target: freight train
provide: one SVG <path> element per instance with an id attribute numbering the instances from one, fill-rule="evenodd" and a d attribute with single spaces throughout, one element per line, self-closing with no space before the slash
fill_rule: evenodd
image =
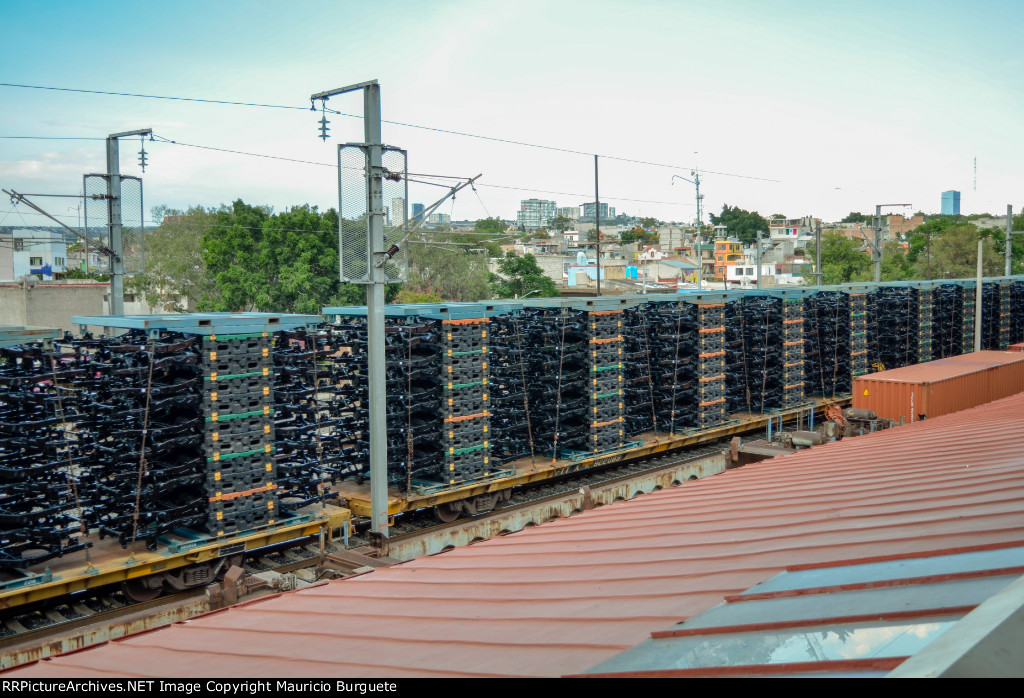
<path id="1" fill-rule="evenodd" d="M 240 554 L 265 546 L 348 528 L 348 517 L 369 515 L 366 308 L 334 307 L 317 316 L 246 314 L 74 318 L 79 325 L 129 329 L 117 338 L 96 335 L 8 338 L 0 381 L 0 608 L 120 581 L 133 598 L 208 583 Z M 501 506 L 515 487 L 792 421 L 812 427 L 816 412 L 849 399 L 854 376 L 971 351 L 976 311 L 981 313 L 983 348 L 1001 349 L 1024 339 L 1024 277 L 986 278 L 978 309 L 973 279 L 607 297 L 387 306 L 386 335 L 389 514 L 432 507 L 443 521 Z"/>

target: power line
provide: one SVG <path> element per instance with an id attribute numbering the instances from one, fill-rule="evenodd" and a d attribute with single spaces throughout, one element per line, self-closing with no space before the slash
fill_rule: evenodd
<path id="1" fill-rule="evenodd" d="M 477 186 L 548 194 L 584 197 L 593 197 L 593 192 L 587 193 L 583 193 L 543 190 L 532 188 L 503 185 L 478 183 Z M 612 195 L 607 195 L 602 192 L 602 199 L 609 201 L 639 203 L 663 204 L 677 206 L 696 206 L 696 204 L 685 203 L 687 202 L 648 200 L 620 197 Z"/>
<path id="2" fill-rule="evenodd" d="M 38 140 L 77 140 L 100 141 L 106 140 L 105 138 L 97 137 L 59 137 L 19 136 L 0 136 L 0 139 L 15 139 Z"/>
<path id="3" fill-rule="evenodd" d="M 260 103 L 253 103 L 222 100 L 157 95 L 82 89 L 7 83 L 0 83 L 0 86 L 33 89 L 103 95 L 166 100 L 241 106 L 297 110 L 307 111 L 308 107 L 301 107 Z"/>
<path id="4" fill-rule="evenodd" d="M 555 146 L 531 143 L 507 138 L 477 134 L 383 119 L 382 123 L 439 133 L 526 147 L 591 157 L 595 155 L 605 159 L 657 167 L 680 170 L 692 170 L 694 167 L 648 161 L 590 152 Z M 94 90 L 7 83 L 0 83 L 0 86 L 22 88 L 141 98 L 267 108 L 308 111 L 308 107 L 207 99 Z M 776 179 L 709 170 L 700 170 L 704 173 L 776 183 L 781 181 Z M 350 118 L 362 119 L 362 115 L 350 114 L 326 108 L 329 113 Z"/>
<path id="5" fill-rule="evenodd" d="M 335 167 L 334 163 L 327 163 L 303 160 L 216 147 L 184 143 L 154 134 L 154 138 L 163 143 L 241 155 L 328 167 Z M 507 185 L 478 183 L 477 186 L 558 195 L 587 197 L 592 194 L 543 190 L 530 187 L 522 187 Z M 646 203 L 672 205 L 694 206 L 695 204 L 667 201 L 649 200 L 621 197 L 606 195 L 609 200 L 636 203 Z M 467 179 L 463 177 L 440 175 L 416 174 L 417 177 L 433 177 L 445 179 Z M 417 180 L 408 180 L 422 184 L 433 184 L 428 182 L 417 182 Z M 354 167 L 348 169 L 360 169 Z"/>
<path id="6" fill-rule="evenodd" d="M 241 155 L 306 164 L 329 167 L 336 167 L 331 163 L 318 162 L 257 153 L 248 152 L 210 146 L 191 144 L 173 140 L 154 134 L 154 138 L 159 142 L 174 145 Z"/>

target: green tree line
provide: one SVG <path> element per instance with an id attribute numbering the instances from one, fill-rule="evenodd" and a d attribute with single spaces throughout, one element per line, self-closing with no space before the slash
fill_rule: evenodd
<path id="1" fill-rule="evenodd" d="M 973 277 L 976 273 L 978 240 L 983 244 L 983 273 L 987 276 L 1001 276 L 1005 270 L 1005 231 L 994 228 L 979 229 L 973 223 L 948 216 L 931 220 L 906 235 L 907 249 L 894 240 L 885 244 L 881 268 L 881 281 L 916 280 Z M 841 232 L 827 231 L 822 234 L 822 283 L 827 285 L 874 280 L 873 264 L 862 240 L 848 237 Z M 1024 240 L 1015 235 L 1012 241 L 1012 274 L 1024 273 Z M 1013 230 L 1024 230 L 1024 215 L 1014 218 Z M 816 248 L 813 242 L 807 249 L 807 258 L 813 262 L 816 256 Z M 805 280 L 807 284 L 815 283 L 812 275 Z"/>
<path id="2" fill-rule="evenodd" d="M 296 206 L 278 214 L 267 206 L 252 206 L 240 200 L 217 208 L 194 207 L 184 211 L 158 207 L 153 210 L 153 218 L 164 222 L 148 234 L 146 272 L 128 278 L 125 289 L 144 296 L 151 307 L 172 311 L 244 311 L 318 313 L 324 306 L 365 304 L 366 286 L 339 281 L 338 229 L 339 221 L 336 210 L 319 211 L 316 206 Z M 409 275 L 406 283 L 386 286 L 386 299 L 390 302 L 474 301 L 526 295 L 558 295 L 553 281 L 544 275 L 531 254 L 518 258 L 510 253 L 500 261 L 497 276 L 488 270 L 488 259 L 502 256 L 502 244 L 513 240 L 498 219 L 480 220 L 476 230 L 467 232 L 435 231 L 414 234 L 408 242 Z"/>

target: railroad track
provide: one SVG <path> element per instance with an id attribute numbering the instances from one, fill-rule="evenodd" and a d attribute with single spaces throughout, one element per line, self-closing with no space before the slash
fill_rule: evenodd
<path id="1" fill-rule="evenodd" d="M 387 560 L 404 561 L 491 537 L 512 532 L 559 517 L 572 515 L 586 509 L 624 499 L 725 470 L 725 458 L 721 445 L 709 444 L 696 449 L 612 468 L 601 473 L 577 473 L 542 488 L 532 488 L 499 509 L 447 523 L 424 523 L 427 517 L 421 516 L 414 525 L 394 526 L 388 542 Z"/>
<path id="2" fill-rule="evenodd" d="M 165 594 L 151 600 L 137 601 L 130 598 L 119 585 L 113 585 L 77 595 L 12 609 L 0 618 L 0 670 L 37 658 L 38 648 L 60 638 L 92 637 L 97 642 L 113 639 L 124 634 L 181 620 L 212 610 L 206 586 Z M 316 581 L 315 569 L 321 558 L 319 543 L 314 541 L 299 546 L 265 549 L 247 558 L 243 564 L 249 588 L 254 591 L 265 588 L 271 591 L 305 585 Z M 329 553 L 345 549 L 339 541 L 329 541 L 324 552 Z M 295 575 L 282 585 L 274 578 Z M 81 646 L 82 640 L 73 639 L 74 646 Z M 101 632 L 90 630 L 99 627 L 107 628 Z"/>
<path id="3" fill-rule="evenodd" d="M 520 506 L 554 500 L 577 493 L 581 487 L 593 487 L 658 471 L 669 465 L 720 452 L 725 448 L 725 441 L 717 441 L 706 444 L 646 459 L 614 464 L 604 468 L 586 470 L 564 475 L 541 484 L 513 489 L 510 500 L 498 511 L 508 512 Z M 409 535 L 421 535 L 429 531 L 443 532 L 447 526 L 481 520 L 492 512 L 486 512 L 470 517 L 462 517 L 451 523 L 439 523 L 432 507 L 402 514 L 395 518 L 390 530 L 392 540 Z M 353 546 L 371 545 L 371 540 L 357 534 L 352 541 Z M 361 530 L 370 524 L 368 520 L 354 520 L 356 528 Z"/>

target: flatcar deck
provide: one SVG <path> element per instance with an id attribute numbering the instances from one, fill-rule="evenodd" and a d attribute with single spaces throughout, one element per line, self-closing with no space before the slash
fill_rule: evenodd
<path id="1" fill-rule="evenodd" d="M 347 509 L 327 506 L 312 512 L 286 518 L 277 523 L 238 533 L 215 536 L 189 531 L 180 531 L 161 537 L 161 546 L 151 551 L 138 544 L 140 550 L 132 554 L 123 549 L 116 538 L 96 539 L 91 549 L 74 552 L 40 566 L 23 571 L 4 571 L 8 578 L 0 581 L 0 609 L 10 608 L 142 577 L 319 534 L 346 526 L 350 517 Z"/>
<path id="2" fill-rule="evenodd" d="M 631 439 L 642 443 L 632 448 L 610 451 L 576 459 L 565 458 L 557 460 L 538 454 L 533 458 L 525 457 L 500 466 L 513 474 L 487 481 L 480 481 L 434 492 L 418 492 L 413 488 L 406 494 L 393 487 L 389 490 L 388 505 L 389 516 L 539 482 L 592 468 L 644 459 L 660 454 L 725 438 L 742 433 L 767 429 L 770 421 L 775 424 L 809 415 L 811 409 L 819 416 L 831 404 L 848 405 L 850 401 L 849 395 L 835 399 L 814 398 L 800 407 L 763 414 L 736 413 L 723 425 L 705 430 L 691 430 L 673 435 L 665 433 L 646 432 Z M 368 483 L 358 484 L 352 480 L 344 480 L 334 490 L 354 516 L 370 517 L 370 491 Z"/>

